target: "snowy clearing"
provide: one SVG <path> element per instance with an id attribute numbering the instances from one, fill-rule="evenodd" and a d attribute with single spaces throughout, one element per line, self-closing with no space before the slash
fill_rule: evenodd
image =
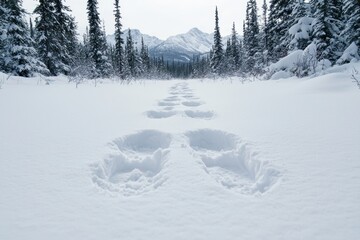
<path id="1" fill-rule="evenodd" d="M 243 82 L 236 80 L 149 81 L 127 85 L 112 83 L 99 84 L 96 88 L 91 84 L 81 84 L 78 89 L 59 77 L 51 85 L 37 84 L 38 79 L 9 78 L 0 89 L 0 239 L 60 239 L 213 239 L 358 239 L 360 232 L 360 91 L 351 79 L 352 66 L 360 68 L 358 63 L 323 76 L 300 79 L 295 78 L 272 81 Z"/>

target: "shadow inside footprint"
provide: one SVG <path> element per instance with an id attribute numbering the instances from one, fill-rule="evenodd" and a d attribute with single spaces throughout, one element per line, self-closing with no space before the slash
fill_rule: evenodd
<path id="1" fill-rule="evenodd" d="M 177 113 L 173 111 L 149 111 L 147 112 L 146 113 L 147 117 L 154 119 L 160 119 L 169 118 L 176 115 Z"/>
<path id="2" fill-rule="evenodd" d="M 182 105 L 189 107 L 196 107 L 202 105 L 203 103 L 196 101 L 186 101 L 181 103 L 184 104 Z"/>
<path id="3" fill-rule="evenodd" d="M 277 183 L 280 175 L 279 171 L 270 165 L 269 162 L 259 159 L 258 154 L 252 151 L 248 144 L 242 142 L 232 134 L 220 131 L 206 129 L 202 130 L 194 131 L 186 134 L 189 139 L 189 145 L 201 159 L 204 165 L 204 169 L 208 174 L 225 188 L 231 189 L 243 194 L 265 193 L 273 186 Z"/>
<path id="4" fill-rule="evenodd" d="M 174 106 L 179 105 L 179 104 L 172 102 L 160 101 L 158 104 L 158 106 Z"/>
<path id="5" fill-rule="evenodd" d="M 186 111 L 185 112 L 186 116 L 191 117 L 189 118 L 204 119 L 210 119 L 214 117 L 214 113 L 210 111 L 196 111 L 188 110 Z"/>
<path id="6" fill-rule="evenodd" d="M 200 129 L 202 130 L 192 131 L 187 133 L 186 135 L 189 139 L 189 146 L 195 150 L 197 150 L 223 151 L 235 149 L 237 143 L 237 139 L 235 135 L 221 131 L 217 130 L 205 129 Z"/>
<path id="7" fill-rule="evenodd" d="M 157 188 L 163 184 L 166 180 L 162 172 L 163 167 L 167 160 L 168 150 L 171 140 L 171 136 L 168 134 L 153 130 L 146 130 L 133 135 L 130 135 L 120 139 L 115 140 L 111 145 L 115 151 L 115 153 L 111 154 L 103 161 L 93 166 L 93 182 L 104 190 L 121 193 L 127 196 L 140 194 Z"/>

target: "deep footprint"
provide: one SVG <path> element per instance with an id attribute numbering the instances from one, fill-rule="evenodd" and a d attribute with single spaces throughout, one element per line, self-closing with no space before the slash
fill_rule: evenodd
<path id="1" fill-rule="evenodd" d="M 236 147 L 237 143 L 237 139 L 235 135 L 221 131 L 217 130 L 205 129 L 200 129 L 202 130 L 192 131 L 185 134 L 188 138 L 190 147 L 196 150 L 225 151 L 232 150 Z"/>
<path id="2" fill-rule="evenodd" d="M 197 107 L 203 104 L 203 103 L 195 101 L 184 101 L 186 102 L 182 102 L 182 105 L 189 107 Z"/>
<path id="3" fill-rule="evenodd" d="M 93 175 L 92 179 L 95 184 L 106 191 L 117 192 L 125 196 L 136 195 L 152 190 L 156 189 L 166 181 L 166 177 L 162 173 L 163 167 L 167 160 L 168 151 L 172 137 L 168 134 L 153 130 L 147 130 L 136 134 L 127 136 L 116 140 L 111 144 L 116 153 L 110 155 L 103 161 L 93 166 Z"/>
<path id="4" fill-rule="evenodd" d="M 214 113 L 210 111 L 194 111 L 188 110 L 186 111 L 185 112 L 186 116 L 191 117 L 189 118 L 204 119 L 212 119 L 214 117 Z"/>
<path id="5" fill-rule="evenodd" d="M 156 119 L 160 119 L 169 118 L 176 115 L 177 113 L 174 111 L 150 111 L 146 112 L 147 117 L 149 118 Z"/>
<path id="6" fill-rule="evenodd" d="M 252 151 L 250 147 L 246 143 L 242 142 L 233 135 L 225 132 L 206 129 L 187 133 L 189 140 L 189 144 L 193 149 L 195 153 L 199 156 L 204 164 L 204 169 L 210 176 L 224 187 L 238 192 L 244 194 L 264 193 L 271 189 L 278 181 L 280 174 L 278 170 L 273 167 L 266 161 L 259 159 L 258 154 Z"/>
<path id="7" fill-rule="evenodd" d="M 174 106 L 179 105 L 179 104 L 172 102 L 160 101 L 158 104 L 158 106 Z"/>

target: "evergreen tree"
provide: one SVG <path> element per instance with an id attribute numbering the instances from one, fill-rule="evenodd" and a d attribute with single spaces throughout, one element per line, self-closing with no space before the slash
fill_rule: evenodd
<path id="1" fill-rule="evenodd" d="M 135 76 L 136 58 L 134 44 L 132 38 L 131 31 L 129 28 L 128 35 L 126 41 L 125 51 L 126 53 L 126 60 L 131 74 L 131 77 L 135 77 Z"/>
<path id="2" fill-rule="evenodd" d="M 288 29 L 294 24 L 294 19 L 291 18 L 291 14 L 294 0 L 270 0 L 269 15 L 268 23 L 266 29 L 267 34 L 268 32 L 268 50 L 269 60 L 274 62 L 287 55 L 287 51 L 286 42 L 283 41 L 287 38 Z"/>
<path id="3" fill-rule="evenodd" d="M 135 52 L 134 54 L 135 58 L 134 73 L 134 77 L 137 78 L 142 77 L 145 70 L 144 71 L 144 66 L 142 60 L 142 59 L 139 52 L 137 48 L 135 48 Z"/>
<path id="4" fill-rule="evenodd" d="M 89 25 L 89 41 L 91 58 L 92 58 L 94 66 L 93 73 L 92 73 L 94 78 L 99 77 L 107 77 L 110 75 L 109 68 L 110 64 L 106 55 L 106 52 L 103 51 L 106 45 L 106 42 L 104 38 L 103 33 L 101 30 L 100 21 L 98 10 L 98 0 L 87 0 L 87 9 Z"/>
<path id="5" fill-rule="evenodd" d="M 245 55 L 245 71 L 254 73 L 258 73 L 261 60 L 262 53 L 259 42 L 259 27 L 257 11 L 257 7 L 256 0 L 249 0 L 247 4 L 246 16 L 245 27 L 244 37 L 244 41 L 246 41 Z"/>
<path id="6" fill-rule="evenodd" d="M 141 46 L 140 55 L 143 66 L 143 71 L 147 74 L 149 73 L 150 69 L 150 59 L 148 49 L 146 45 L 145 46 L 143 38 L 142 36 L 141 42 Z"/>
<path id="7" fill-rule="evenodd" d="M 68 12 L 71 11 L 69 7 L 64 5 L 62 0 L 54 0 L 54 6 L 57 22 L 56 29 L 57 33 L 57 37 L 59 41 L 63 48 L 60 54 L 60 57 L 65 68 L 67 69 L 63 69 L 63 72 L 66 73 L 70 70 L 70 66 L 74 65 L 73 60 L 76 54 L 77 39 L 77 35 L 76 30 L 77 28 L 74 17 L 70 16 Z"/>
<path id="8" fill-rule="evenodd" d="M 9 12 L 10 11 L 7 6 L 7 2 L 4 0 L 0 0 L 0 71 L 5 71 L 5 61 L 4 63 L 5 53 L 4 49 L 5 45 L 5 41 L 7 38 L 7 31 Z"/>
<path id="9" fill-rule="evenodd" d="M 224 57 L 222 40 L 220 32 L 219 21 L 218 10 L 216 6 L 215 15 L 215 20 L 214 39 L 214 43 L 212 51 L 213 51 L 212 57 L 211 60 L 211 67 L 214 74 L 218 75 L 222 74 L 223 70 L 223 57 Z"/>
<path id="10" fill-rule="evenodd" d="M 5 63 L 4 69 L 8 72 L 18 76 L 29 77 L 33 76 L 35 72 L 39 72 L 46 73 L 46 69 L 43 63 L 36 58 L 37 54 L 36 50 L 32 46 L 32 39 L 31 39 L 28 26 L 24 19 L 25 10 L 22 7 L 22 0 L 8 0 L 7 3 L 8 10 L 6 33 L 6 39 L 4 43 L 4 48 L 3 48 Z"/>
<path id="11" fill-rule="evenodd" d="M 224 72 L 228 75 L 230 75 L 234 74 L 235 70 L 236 70 L 235 59 L 234 59 L 232 46 L 231 39 L 228 39 L 227 42 L 224 59 Z"/>
<path id="12" fill-rule="evenodd" d="M 238 37 L 236 30 L 235 23 L 233 23 L 231 39 L 231 54 L 233 59 L 234 65 L 234 71 L 239 70 L 240 66 L 241 68 L 240 50 L 240 45 Z"/>
<path id="13" fill-rule="evenodd" d="M 40 59 L 44 62 L 46 66 L 49 70 L 51 75 L 57 75 L 61 73 L 65 73 L 69 71 L 68 66 L 62 62 L 62 58 L 63 46 L 58 36 L 58 32 L 59 26 L 57 18 L 55 11 L 55 6 L 53 0 L 39 0 L 39 5 L 35 8 L 34 13 L 38 15 L 36 19 L 35 36 L 35 40 Z"/>
<path id="14" fill-rule="evenodd" d="M 303 50 L 311 44 L 312 40 L 311 36 L 312 32 L 312 27 L 313 19 L 309 17 L 310 13 L 307 11 L 305 1 L 303 0 L 296 0 L 293 4 L 293 9 L 291 15 L 291 17 L 294 21 L 287 34 L 287 38 L 285 44 L 283 44 L 287 46 L 288 52 L 295 50 Z"/>
<path id="15" fill-rule="evenodd" d="M 337 1 L 333 0 L 312 0 L 311 3 L 316 10 L 314 15 L 315 21 L 313 32 L 314 39 L 317 47 L 317 56 L 318 60 L 323 60 L 325 59 L 330 60 L 331 63 L 334 63 L 341 54 L 342 49 L 340 49 L 339 35 L 341 28 L 341 22 L 339 18 L 339 14 L 336 8 L 341 7 L 334 4 L 341 4 Z"/>
<path id="16" fill-rule="evenodd" d="M 354 42 L 358 47 L 359 51 L 359 56 L 360 54 L 360 1 L 358 0 L 344 0 L 344 4 L 343 11 L 345 15 L 345 23 L 346 23 L 344 31 L 343 31 L 347 45 L 348 46 L 352 43 Z"/>
<path id="17" fill-rule="evenodd" d="M 114 48 L 115 53 L 115 57 L 114 62 L 115 72 L 120 76 L 122 75 L 124 62 L 124 51 L 123 46 L 124 42 L 122 36 L 122 31 L 121 16 L 120 11 L 119 0 L 115 0 L 115 11 L 114 9 L 115 15 L 115 50 Z"/>
<path id="18" fill-rule="evenodd" d="M 33 40 L 35 36 L 34 34 L 34 31 L 32 19 L 30 17 L 30 36 Z"/>

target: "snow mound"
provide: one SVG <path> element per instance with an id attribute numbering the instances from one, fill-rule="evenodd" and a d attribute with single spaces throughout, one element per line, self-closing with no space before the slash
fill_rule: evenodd
<path id="1" fill-rule="evenodd" d="M 197 107 L 201 105 L 202 105 L 202 103 L 197 101 L 184 101 L 186 102 L 182 102 L 182 106 L 183 105 L 187 107 Z"/>
<path id="2" fill-rule="evenodd" d="M 186 116 L 191 117 L 189 118 L 206 119 L 212 119 L 214 117 L 214 113 L 211 111 L 198 111 L 186 110 L 185 112 Z"/>
<path id="3" fill-rule="evenodd" d="M 301 77 L 306 76 L 329 67 L 327 62 L 323 60 L 322 62 L 318 62 L 316 57 L 317 53 L 317 49 L 315 44 L 311 43 L 303 50 L 296 50 L 292 52 L 287 56 L 281 59 L 277 62 L 270 65 L 269 67 L 270 79 L 276 80 L 280 78 L 295 76 Z M 326 63 L 325 65 L 322 63 Z"/>
<path id="4" fill-rule="evenodd" d="M 189 139 L 189 145 L 194 151 L 194 153 L 200 157 L 204 165 L 205 171 L 217 182 L 221 184 L 225 188 L 233 190 L 242 194 L 249 194 L 264 193 L 271 189 L 278 181 L 280 176 L 280 172 L 269 164 L 269 162 L 259 159 L 259 154 L 251 149 L 247 143 L 241 141 L 233 134 L 215 130 L 204 129 L 186 134 Z"/>
<path id="5" fill-rule="evenodd" d="M 336 63 L 339 64 L 343 64 L 352 62 L 356 62 L 356 61 L 360 60 L 360 58 L 358 52 L 358 46 L 357 46 L 354 41 L 344 52 L 343 54 L 340 58 Z"/>
<path id="6" fill-rule="evenodd" d="M 147 111 L 146 114 L 148 118 L 156 119 L 169 118 L 176 115 L 177 113 L 174 111 Z"/>
<path id="7" fill-rule="evenodd" d="M 92 179 L 95 184 L 106 191 L 122 193 L 125 196 L 138 195 L 156 189 L 167 180 L 161 172 L 166 161 L 171 141 L 171 135 L 153 130 L 146 130 L 136 134 L 127 136 L 121 139 L 116 140 L 110 145 L 114 147 L 115 153 L 110 155 L 103 161 L 93 166 L 93 172 Z"/>

